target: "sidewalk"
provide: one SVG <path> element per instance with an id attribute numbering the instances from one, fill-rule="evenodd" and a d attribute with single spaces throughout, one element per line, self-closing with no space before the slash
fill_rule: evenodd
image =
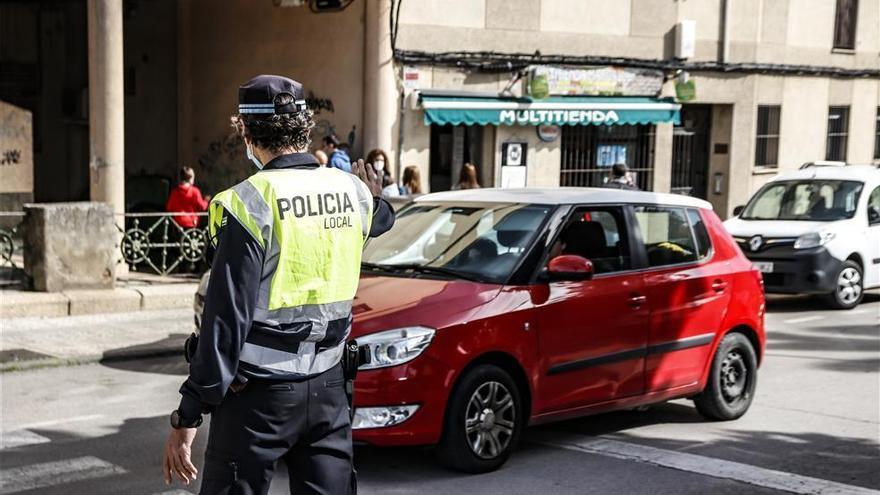
<path id="1" fill-rule="evenodd" d="M 50 318 L 29 318 L 3 319 L 0 325 L 0 371 L 4 372 L 50 366 L 56 366 L 170 355 L 179 355 L 182 360 L 183 342 L 194 329 L 192 308 L 180 309 L 140 310 L 126 313 L 85 315 Z"/>
<path id="2" fill-rule="evenodd" d="M 59 293 L 41 293 L 9 288 L 0 289 L 0 371 L 4 371 L 122 359 L 129 359 L 182 353 L 183 342 L 193 330 L 193 299 L 199 282 L 195 277 L 163 277 L 147 274 L 131 273 L 117 282 L 117 288 L 109 290 L 70 290 Z"/>
<path id="3" fill-rule="evenodd" d="M 162 277 L 148 274 L 130 273 L 126 278 L 118 280 L 116 288 L 111 290 L 69 290 L 58 293 L 33 292 L 6 288 L 0 290 L 0 320 L 4 321 L 15 318 L 32 317 L 54 317 L 126 312 L 159 309 L 191 308 L 199 280 L 194 277 Z"/>

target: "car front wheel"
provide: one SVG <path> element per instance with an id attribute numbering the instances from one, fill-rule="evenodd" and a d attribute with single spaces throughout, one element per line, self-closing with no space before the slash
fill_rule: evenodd
<path id="1" fill-rule="evenodd" d="M 749 408 L 754 396 L 757 379 L 757 359 L 754 347 L 749 339 L 741 333 L 730 333 L 723 338 L 716 350 L 706 388 L 693 399 L 697 409 L 704 417 L 714 420 L 732 420 L 741 417 Z"/>
<path id="2" fill-rule="evenodd" d="M 850 260 L 846 260 L 843 264 L 837 275 L 837 283 L 834 291 L 828 295 L 828 299 L 831 306 L 837 309 L 850 309 L 854 308 L 861 302 L 863 295 L 863 276 L 861 268 L 858 264 Z"/>
<path id="3" fill-rule="evenodd" d="M 516 445 L 525 421 L 519 390 L 508 373 L 494 365 L 481 365 L 466 373 L 451 396 L 446 416 L 443 434 L 437 450 L 439 459 L 446 465 L 454 469 L 472 473 L 480 473 L 492 471 L 500 467 L 509 457 Z"/>

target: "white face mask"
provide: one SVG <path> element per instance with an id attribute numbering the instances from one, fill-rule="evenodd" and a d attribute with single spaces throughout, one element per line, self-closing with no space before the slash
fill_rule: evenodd
<path id="1" fill-rule="evenodd" d="M 385 164 L 384 160 L 376 160 L 373 165 L 377 172 L 380 172 L 384 170 Z"/>
<path id="2" fill-rule="evenodd" d="M 252 161 L 255 166 L 258 170 L 262 169 L 264 165 L 260 161 L 254 154 L 252 150 L 252 147 L 250 143 L 246 143 L 246 154 L 248 159 Z"/>

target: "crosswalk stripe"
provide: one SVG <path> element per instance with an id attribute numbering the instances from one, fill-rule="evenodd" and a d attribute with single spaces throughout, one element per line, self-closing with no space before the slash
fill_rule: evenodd
<path id="1" fill-rule="evenodd" d="M 177 490 L 164 491 L 164 492 L 156 493 L 153 495 L 193 495 L 192 492 L 187 491 L 182 489 L 175 489 Z"/>
<path id="2" fill-rule="evenodd" d="M 0 471 L 0 495 L 4 495 L 16 493 L 23 491 L 70 483 L 82 480 L 100 478 L 127 472 L 122 468 L 92 456 L 85 456 L 66 460 L 36 464 L 7 469 Z"/>
<path id="3" fill-rule="evenodd" d="M 46 443 L 50 442 L 50 439 L 41 435 L 32 432 L 27 430 L 16 430 L 14 431 L 0 432 L 0 451 L 9 448 L 18 447 L 35 444 Z"/>
<path id="4" fill-rule="evenodd" d="M 799 494 L 812 495 L 880 495 L 880 491 L 831 481 L 762 468 L 755 466 L 693 454 L 600 438 L 572 441 L 570 436 L 559 436 L 556 440 L 536 442 L 549 446 L 645 463 L 722 479 L 727 479 L 761 487 Z"/>

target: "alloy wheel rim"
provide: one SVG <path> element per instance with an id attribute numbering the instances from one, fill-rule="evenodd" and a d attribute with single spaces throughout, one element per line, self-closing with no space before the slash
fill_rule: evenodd
<path id="1" fill-rule="evenodd" d="M 862 290 L 861 283 L 861 276 L 856 268 L 850 267 L 845 267 L 840 273 L 838 278 L 837 289 L 839 299 L 844 303 L 848 305 L 853 303 L 858 300 Z"/>
<path id="2" fill-rule="evenodd" d="M 468 444 L 473 453 L 483 459 L 493 459 L 502 454 L 510 444 L 515 430 L 516 410 L 513 397 L 508 388 L 499 382 L 491 381 L 483 384 L 473 393 L 468 403 L 465 415 L 465 428 Z"/>
<path id="3" fill-rule="evenodd" d="M 739 349 L 733 349 L 727 354 L 722 362 L 720 371 L 721 391 L 727 404 L 731 404 L 748 396 L 747 386 L 749 378 L 749 372 L 744 359 Z"/>

